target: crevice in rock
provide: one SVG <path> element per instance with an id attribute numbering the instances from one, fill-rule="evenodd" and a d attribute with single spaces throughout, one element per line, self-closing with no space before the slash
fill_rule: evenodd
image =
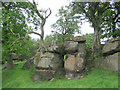
<path id="1" fill-rule="evenodd" d="M 111 55 L 116 54 L 114 53 L 120 52 L 120 49 L 116 50 L 113 50 L 109 52 L 105 53 L 103 53 L 103 57 L 104 55 L 105 57 Z"/>

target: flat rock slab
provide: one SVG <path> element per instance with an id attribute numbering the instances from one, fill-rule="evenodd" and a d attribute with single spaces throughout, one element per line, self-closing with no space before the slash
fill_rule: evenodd
<path id="1" fill-rule="evenodd" d="M 66 37 L 65 41 L 71 41 L 80 42 L 78 43 L 86 42 L 86 39 L 84 37 L 80 36 L 75 36 L 77 37 L 67 38 Z"/>
<path id="2" fill-rule="evenodd" d="M 114 54 L 115 51 L 115 54 L 118 50 L 120 53 L 120 39 L 116 38 L 114 39 L 113 39 L 107 42 L 106 43 L 103 48 L 103 55 L 107 55 Z"/>

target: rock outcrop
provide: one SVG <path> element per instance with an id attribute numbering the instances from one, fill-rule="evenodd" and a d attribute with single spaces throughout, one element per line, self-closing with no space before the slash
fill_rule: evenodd
<path id="1" fill-rule="evenodd" d="M 66 76 L 68 79 L 73 78 L 81 78 L 81 72 L 83 71 L 85 64 L 84 66 L 85 60 L 85 54 L 86 56 L 85 47 L 85 41 L 86 41 L 84 37 L 78 36 L 77 37 L 65 39 L 65 52 L 67 53 L 66 56 L 67 57 L 65 61 L 64 67 L 66 71 Z"/>
<path id="2" fill-rule="evenodd" d="M 116 38 L 113 39 L 107 42 L 106 43 L 103 48 L 103 54 L 104 58 L 103 63 L 103 68 L 105 69 L 109 69 L 115 71 L 120 72 L 118 68 L 118 65 L 120 65 L 120 39 Z"/>
<path id="3" fill-rule="evenodd" d="M 47 48 L 47 52 L 46 52 L 43 54 L 42 54 L 39 52 L 38 51 L 34 59 L 34 63 L 36 67 L 36 72 L 34 76 L 32 77 L 34 81 L 35 80 L 37 79 L 39 81 L 38 79 L 40 79 L 40 77 L 45 78 L 43 79 L 49 80 L 53 78 L 55 76 L 53 75 L 63 74 L 64 70 L 63 58 L 62 54 L 64 53 L 63 49 L 64 51 L 64 48 L 62 44 L 60 45 L 56 45 L 56 43 L 54 47 L 54 45 Z"/>
<path id="4" fill-rule="evenodd" d="M 48 52 L 40 56 L 40 59 L 37 65 L 37 68 L 42 69 L 49 69 L 57 71 L 58 70 L 63 67 L 63 60 L 61 56 L 62 55 L 60 55 L 56 53 L 52 53 Z"/>
<path id="5" fill-rule="evenodd" d="M 64 74 L 64 68 L 66 71 L 66 77 L 69 78 L 81 78 L 81 72 L 82 72 L 84 68 L 85 58 L 85 41 L 86 41 L 84 37 L 79 36 L 77 37 L 65 39 L 65 43 L 64 44 L 60 44 L 58 45 L 54 43 L 49 47 L 48 47 L 46 52 L 45 53 L 41 55 L 40 52 L 37 53 L 34 59 L 34 63 L 36 67 L 36 73 L 33 77 L 32 76 L 33 80 L 37 80 L 41 77 L 48 80 L 52 79 L 53 76 L 57 74 L 57 75 Z M 63 57 L 66 53 L 66 59 L 64 63 L 63 61 Z"/>

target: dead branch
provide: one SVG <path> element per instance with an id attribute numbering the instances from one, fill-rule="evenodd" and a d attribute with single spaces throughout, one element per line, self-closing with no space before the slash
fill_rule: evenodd
<path id="1" fill-rule="evenodd" d="M 46 19 L 50 16 L 52 12 L 50 8 L 45 11 L 47 13 L 48 10 L 51 12 L 45 17 Z"/>

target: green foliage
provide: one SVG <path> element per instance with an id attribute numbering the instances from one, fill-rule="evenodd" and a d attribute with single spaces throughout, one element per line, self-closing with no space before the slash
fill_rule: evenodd
<path id="1" fill-rule="evenodd" d="M 57 15 L 55 15 L 59 18 L 58 19 L 53 25 L 50 26 L 55 30 L 52 31 L 53 33 L 58 35 L 59 41 L 58 40 L 59 43 L 63 42 L 66 37 L 69 37 L 75 34 L 75 33 L 79 33 L 77 34 L 81 33 L 79 29 L 80 29 L 80 21 L 78 19 L 74 18 L 73 13 L 70 12 L 70 7 L 68 6 L 64 6 L 66 7 L 61 7 L 61 9 L 59 9 L 59 11 Z"/>
<path id="2" fill-rule="evenodd" d="M 52 44 L 52 40 L 55 40 L 55 37 L 52 35 L 47 35 L 45 38 L 44 43 L 45 47 L 48 47 Z"/>
<path id="3" fill-rule="evenodd" d="M 53 80 L 54 81 L 49 82 L 45 82 L 41 83 L 36 81 L 32 81 L 31 76 L 32 78 L 32 76 L 35 72 L 34 70 L 30 71 L 26 70 L 23 70 L 21 69 L 24 64 L 25 63 L 21 63 L 12 70 L 7 71 L 7 70 L 2 72 L 3 74 L 2 87 L 5 88 L 118 88 L 118 74 L 116 72 L 104 70 L 101 69 L 95 70 L 89 73 L 89 75 L 85 76 L 81 79 L 73 79 L 69 80 L 64 77 L 58 79 L 58 77 Z"/>
<path id="4" fill-rule="evenodd" d="M 71 34 L 67 34 L 65 35 L 57 33 L 58 34 L 54 34 L 54 37 L 57 37 L 58 39 L 56 43 L 59 44 L 60 43 L 64 43 L 64 39 L 67 38 L 73 37 L 75 36 Z"/>
<path id="5" fill-rule="evenodd" d="M 87 48 L 91 48 L 93 44 L 94 36 L 94 34 L 93 33 L 89 34 L 86 34 L 82 36 L 86 38 L 86 43 L 85 43 Z"/>
<path id="6" fill-rule="evenodd" d="M 59 44 L 64 42 L 64 38 L 74 37 L 74 36 L 70 34 L 62 35 L 64 34 L 54 33 L 55 34 L 46 36 L 45 41 L 44 39 L 44 43 L 45 47 L 47 47 L 51 45 L 52 44 L 52 40 L 56 40 L 56 44 Z"/>
<path id="7" fill-rule="evenodd" d="M 28 30 L 28 29 L 27 25 L 25 21 L 26 19 L 23 13 L 22 9 L 25 9 L 25 6 L 23 6 L 27 3 L 16 2 L 18 3 L 12 2 L 2 2 L 2 24 L 1 22 L 2 28 L 2 39 L 3 49 L 2 53 L 3 51 L 3 55 L 2 59 L 3 61 L 8 60 L 9 60 L 10 55 L 14 52 L 14 53 L 23 55 L 28 56 L 30 55 L 29 45 L 30 43 L 30 36 L 26 41 L 26 42 L 25 44 L 23 38 L 24 38 Z"/>
<path id="8" fill-rule="evenodd" d="M 119 21 L 119 17 L 120 7 L 119 9 L 120 5 L 120 2 L 115 2 L 112 4 L 112 8 L 114 9 L 109 9 L 104 12 L 103 16 L 103 20 L 104 20 L 101 26 L 101 35 L 102 33 L 101 38 L 108 38 L 115 37 L 113 38 L 120 37 L 120 28 L 119 30 L 120 26 Z"/>

